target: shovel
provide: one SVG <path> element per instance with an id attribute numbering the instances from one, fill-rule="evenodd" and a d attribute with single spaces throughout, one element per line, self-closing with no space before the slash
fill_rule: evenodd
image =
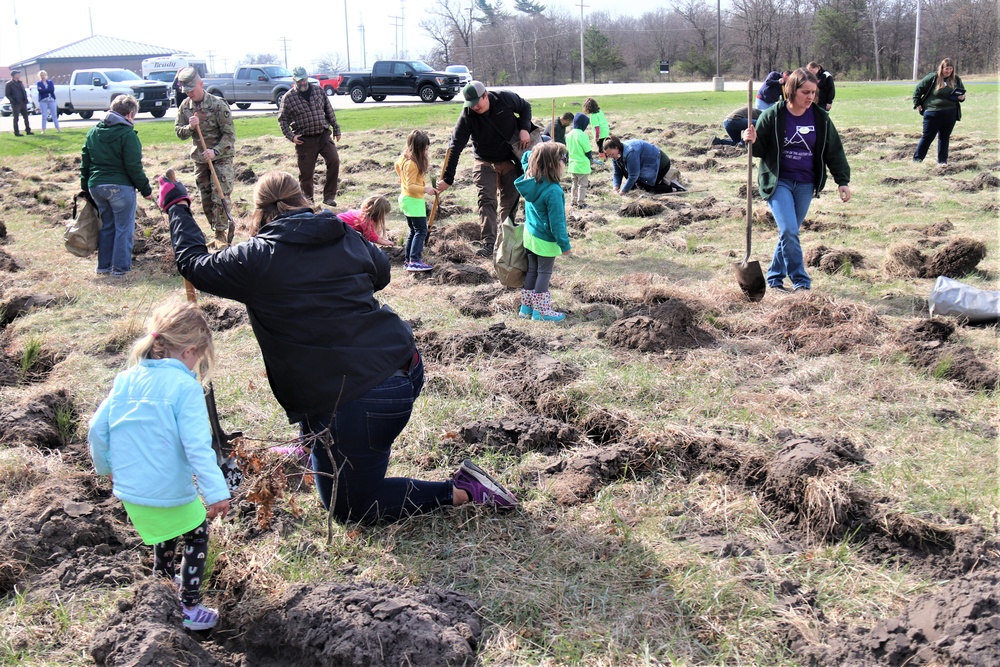
<path id="1" fill-rule="evenodd" d="M 439 206 L 439 195 L 435 192 L 434 200 L 428 220 L 428 224 L 427 237 L 429 238 L 430 234 Z M 451 148 L 449 147 L 446 152 L 442 166 L 440 179 L 443 180 L 450 157 Z M 432 177 L 432 186 L 436 188 L 437 184 Z"/>
<path id="2" fill-rule="evenodd" d="M 239 467 L 233 452 L 233 442 L 244 436 L 240 430 L 229 434 L 223 430 L 218 415 L 213 386 L 210 380 L 205 395 L 206 403 L 212 436 L 212 447 L 216 454 L 218 464 L 224 475 L 228 487 L 232 492 L 240 485 L 243 479 L 243 473 Z M 196 288 L 185 278 L 184 283 L 187 300 L 192 303 L 197 303 Z M 176 182 L 176 177 L 173 169 L 168 169 L 164 175 L 165 180 Z"/>
<path id="3" fill-rule="evenodd" d="M 751 302 L 758 302 L 764 297 L 767 285 L 759 261 L 749 261 L 751 253 L 752 239 L 752 191 L 753 161 L 752 148 L 748 145 L 747 160 L 746 210 L 746 254 L 742 262 L 733 265 L 738 283 L 742 291 Z M 753 82 L 751 79 L 748 83 L 748 124 L 752 122 Z"/>
<path id="4" fill-rule="evenodd" d="M 232 243 L 235 230 L 235 223 L 231 213 L 230 203 L 223 191 L 221 183 L 218 178 L 214 166 L 213 161 L 209 159 L 208 164 L 210 173 L 213 184 L 222 202 L 224 210 L 228 220 L 227 242 Z M 202 151 L 208 150 L 205 142 L 200 125 L 195 126 Z"/>

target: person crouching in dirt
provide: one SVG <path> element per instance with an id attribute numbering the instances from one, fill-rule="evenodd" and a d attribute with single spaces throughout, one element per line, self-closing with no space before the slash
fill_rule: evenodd
<path id="1" fill-rule="evenodd" d="M 314 213 L 296 178 L 284 171 L 267 172 L 255 186 L 252 238 L 211 255 L 190 209 L 190 200 L 183 185 L 160 179 L 159 207 L 168 212 L 177 268 L 197 289 L 245 304 L 263 357 L 271 389 L 292 423 L 299 424 L 302 446 L 309 450 L 321 501 L 337 521 L 373 524 L 470 502 L 508 509 L 518 505 L 516 497 L 475 464 L 466 459 L 451 480 L 437 482 L 386 476 L 392 443 L 408 422 L 424 381 L 424 369 L 410 326 L 374 296 L 391 282 L 388 256 L 329 211 Z"/>
<path id="2" fill-rule="evenodd" d="M 624 141 L 612 134 L 604 143 L 604 153 L 612 161 L 614 190 L 616 194 L 623 195 L 635 188 L 656 194 L 687 191 L 679 182 L 670 178 L 671 162 L 665 152 L 651 143 L 640 140 Z"/>
<path id="3" fill-rule="evenodd" d="M 850 200 L 850 168 L 839 136 L 827 112 L 815 104 L 818 88 L 816 77 L 804 69 L 796 69 L 785 81 L 784 99 L 762 113 L 756 124 L 743 131 L 743 139 L 752 145 L 752 155 L 760 158 L 758 177 L 760 196 L 766 200 L 778 227 L 779 237 L 766 278 L 769 286 L 780 293 L 792 291 L 784 286 L 784 277 L 790 278 L 794 290 L 810 290 L 812 281 L 805 269 L 799 233 L 813 197 L 818 196 L 825 184 L 827 168 L 837 184 L 841 200 L 846 203 Z"/>
<path id="4" fill-rule="evenodd" d="M 146 545 L 153 545 L 153 572 L 179 584 L 184 628 L 204 631 L 216 626 L 219 616 L 217 610 L 199 604 L 208 548 L 208 520 L 228 514 L 230 493 L 212 447 L 212 437 L 203 386 L 214 367 L 215 355 L 211 331 L 203 313 L 193 304 L 166 304 L 153 311 L 147 333 L 134 344 L 129 359 L 129 368 L 116 377 L 112 390 L 90 420 L 88 437 L 91 455 L 97 474 L 111 477 L 114 495 L 122 501 L 130 520 Z M 185 541 L 183 555 L 178 559 L 177 539 Z M 199 489 L 208 509 L 198 498 Z"/>

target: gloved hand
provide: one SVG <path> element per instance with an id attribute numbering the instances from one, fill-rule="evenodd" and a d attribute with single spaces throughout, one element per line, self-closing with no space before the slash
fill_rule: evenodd
<path id="1" fill-rule="evenodd" d="M 180 203 L 184 203 L 190 206 L 191 201 L 184 185 L 178 181 L 171 181 L 161 176 L 157 178 L 160 186 L 158 201 L 158 205 L 161 210 L 168 212 L 171 207 Z"/>

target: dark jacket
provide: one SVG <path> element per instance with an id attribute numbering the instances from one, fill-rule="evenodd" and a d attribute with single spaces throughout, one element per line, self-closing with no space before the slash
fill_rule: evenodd
<path id="1" fill-rule="evenodd" d="M 613 160 L 613 181 L 614 187 L 624 193 L 630 191 L 638 181 L 650 187 L 655 186 L 659 175 L 661 159 L 661 149 L 650 143 L 642 140 L 629 140 L 622 142 L 623 148 L 618 159 Z"/>
<path id="2" fill-rule="evenodd" d="M 964 89 L 964 85 L 959 75 L 953 75 L 950 85 L 946 85 L 941 88 L 936 88 L 937 72 L 935 71 L 925 76 L 916 86 L 913 95 L 913 108 L 922 107 L 923 111 L 933 110 L 934 111 L 956 109 L 956 120 L 961 120 L 961 103 L 950 98 L 956 89 Z"/>
<path id="3" fill-rule="evenodd" d="M 835 83 L 831 74 L 826 69 L 820 69 L 816 76 L 818 80 L 818 93 L 816 103 L 825 110 L 825 106 L 833 103 L 835 96 Z"/>
<path id="4" fill-rule="evenodd" d="M 773 195 L 779 176 L 780 151 L 784 140 L 786 103 L 782 101 L 762 112 L 756 123 L 757 140 L 752 145 L 752 154 L 760 159 L 758 181 L 761 197 L 766 200 Z M 839 136 L 827 112 L 814 104 L 813 110 L 816 127 L 816 140 L 813 165 L 814 177 L 814 195 L 818 195 L 825 185 L 828 168 L 838 186 L 850 184 L 850 168 Z"/>
<path id="5" fill-rule="evenodd" d="M 531 104 L 516 94 L 506 91 L 487 91 L 491 108 L 484 114 L 478 114 L 470 108 L 464 108 L 455 126 L 449 147 L 451 152 L 447 166 L 442 180 L 450 185 L 453 183 L 459 157 L 471 137 L 475 159 L 490 162 L 513 162 L 519 164 L 509 143 L 520 130 L 532 131 Z"/>
<path id="6" fill-rule="evenodd" d="M 88 132 L 82 151 L 81 162 L 81 188 L 87 190 L 96 185 L 114 184 L 132 186 L 145 197 L 152 192 L 151 186 L 142 166 L 142 146 L 134 127 L 127 119 L 114 112 L 109 112 L 106 117 Z"/>
<path id="7" fill-rule="evenodd" d="M 782 73 L 777 71 L 772 71 L 767 76 L 758 91 L 756 96 L 763 101 L 770 104 L 777 102 L 782 96 L 783 92 L 781 80 Z"/>
<path id="8" fill-rule="evenodd" d="M 26 89 L 22 82 L 11 79 L 5 85 L 5 95 L 12 106 L 23 106 L 27 104 L 28 98 Z"/>
<path id="9" fill-rule="evenodd" d="M 251 239 L 213 254 L 208 252 L 202 232 L 185 204 L 169 208 L 171 233 L 178 271 L 198 289 L 245 304 L 261 351 L 272 391 L 293 424 L 308 415 L 327 415 L 370 390 L 403 366 L 413 356 L 415 345 L 410 326 L 373 296 L 391 282 L 388 257 L 329 211 L 316 214 L 306 208 L 288 212 L 266 225 Z"/>

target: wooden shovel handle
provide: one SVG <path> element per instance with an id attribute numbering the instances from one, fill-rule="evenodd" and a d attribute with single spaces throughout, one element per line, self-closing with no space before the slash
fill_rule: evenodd
<path id="1" fill-rule="evenodd" d="M 751 255 L 752 221 L 752 192 L 753 164 L 752 145 L 747 145 L 747 171 L 746 204 L 746 254 L 742 264 L 745 267 Z M 754 95 L 752 78 L 748 83 L 747 121 L 748 125 L 752 122 L 752 115 Z"/>

